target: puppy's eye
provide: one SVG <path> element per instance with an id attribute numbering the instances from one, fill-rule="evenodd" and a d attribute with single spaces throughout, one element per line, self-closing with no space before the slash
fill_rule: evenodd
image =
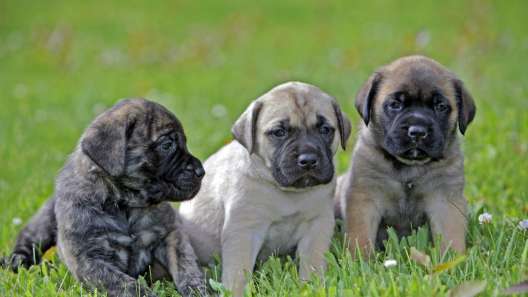
<path id="1" fill-rule="evenodd" d="M 442 112 L 440 113 L 448 111 L 449 107 L 448 104 L 447 104 L 443 102 L 437 102 L 439 103 L 435 104 L 435 111 L 438 112 Z"/>
<path id="2" fill-rule="evenodd" d="M 333 132 L 333 128 L 327 125 L 322 125 L 319 129 L 320 134 L 324 135 L 328 135 L 332 133 Z"/>
<path id="3" fill-rule="evenodd" d="M 397 100 L 391 100 L 393 101 L 389 102 L 388 106 L 390 110 L 397 111 L 401 110 L 403 107 L 403 103 Z"/>
<path id="4" fill-rule="evenodd" d="M 160 148 L 163 152 L 167 153 L 172 151 L 174 146 L 174 141 L 170 140 L 165 140 L 160 144 Z"/>
<path id="5" fill-rule="evenodd" d="M 282 138 L 286 137 L 287 133 L 287 130 L 283 128 L 278 128 L 271 131 L 271 135 L 272 135 L 277 138 Z"/>

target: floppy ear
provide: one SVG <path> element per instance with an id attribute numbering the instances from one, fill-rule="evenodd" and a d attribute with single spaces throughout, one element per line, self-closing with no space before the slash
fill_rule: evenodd
<path id="1" fill-rule="evenodd" d="M 363 85 L 359 91 L 356 96 L 355 105 L 357 110 L 361 116 L 365 124 L 368 125 L 370 118 L 371 107 L 378 88 L 382 78 L 382 74 L 377 71 L 371 75 L 367 81 Z"/>
<path id="2" fill-rule="evenodd" d="M 463 82 L 458 79 L 454 79 L 453 83 L 455 91 L 458 110 L 458 123 L 460 132 L 464 135 L 467 128 L 474 118 L 476 111 L 476 107 L 473 99 L 471 95 L 464 86 Z"/>
<path id="3" fill-rule="evenodd" d="M 257 121 L 259 114 L 262 108 L 262 102 L 256 101 L 249 106 L 237 120 L 232 127 L 231 131 L 234 138 L 245 147 L 250 154 L 254 152 L 256 140 Z"/>
<path id="4" fill-rule="evenodd" d="M 125 161 L 127 144 L 128 132 L 132 126 L 128 114 L 118 118 L 111 115 L 113 110 L 109 110 L 96 118 L 86 131 L 81 141 L 81 150 L 95 163 L 110 175 L 114 177 L 122 175 L 125 170 Z"/>
<path id="5" fill-rule="evenodd" d="M 342 111 L 339 105 L 336 101 L 332 102 L 332 103 L 337 120 L 338 127 L 340 135 L 341 146 L 345 151 L 346 149 L 346 143 L 350 135 L 351 131 L 351 124 L 349 120 L 346 116 Z"/>

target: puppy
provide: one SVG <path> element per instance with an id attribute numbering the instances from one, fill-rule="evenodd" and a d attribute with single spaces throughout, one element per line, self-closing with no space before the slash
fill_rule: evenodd
<path id="1" fill-rule="evenodd" d="M 179 209 L 185 228 L 189 232 L 192 244 L 201 262 L 208 263 L 216 252 L 222 255 L 222 283 L 237 296 L 242 296 L 245 284 L 245 274 L 252 272 L 256 259 L 264 259 L 273 253 L 284 254 L 296 251 L 300 261 L 300 277 L 307 280 L 312 272 L 323 272 L 325 264 L 324 253 L 328 250 L 334 227 L 333 202 L 335 183 L 333 157 L 340 143 L 344 147 L 350 132 L 350 123 L 341 111 L 335 99 L 314 86 L 298 82 L 290 82 L 278 86 L 254 101 L 234 124 L 232 130 L 235 140 L 210 157 L 204 165 L 208 173 L 198 194 L 195 199 L 182 203 Z"/>
<path id="2" fill-rule="evenodd" d="M 450 247 L 459 252 L 465 251 L 466 211 L 466 201 L 463 195 L 464 185 L 463 155 L 460 148 L 457 129 L 463 134 L 473 119 L 476 111 L 473 99 L 460 80 L 437 62 L 423 56 L 412 56 L 399 59 L 375 72 L 358 92 L 355 105 L 364 122 L 353 153 L 350 170 L 338 181 L 337 195 L 346 222 L 345 226 L 352 254 L 359 248 L 367 256 L 374 246 L 380 247 L 387 236 L 386 227 L 393 227 L 400 236 L 409 235 L 414 228 L 428 222 L 433 237 L 441 236 L 441 249 L 445 250 Z"/>
<path id="3" fill-rule="evenodd" d="M 180 227 L 179 219 L 168 201 L 184 201 L 192 198 L 199 190 L 204 171 L 200 161 L 188 152 L 183 128 L 175 116 L 159 104 L 140 99 L 122 101 L 96 118 L 86 130 L 77 147 L 57 177 L 54 195 L 32 219 L 19 235 L 13 252 L 7 264 L 15 270 L 19 267 L 38 263 L 43 252 L 56 243 L 61 258 L 73 275 L 88 286 L 106 290 L 109 296 L 155 296 L 148 288 L 139 287 L 135 278 L 150 271 L 160 277 L 171 276 L 181 294 L 188 297 L 194 290 L 206 295 L 206 286 L 195 255 L 186 235 Z"/>

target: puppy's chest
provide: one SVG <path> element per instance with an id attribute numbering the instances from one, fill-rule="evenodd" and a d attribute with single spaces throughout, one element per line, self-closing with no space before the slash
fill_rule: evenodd
<path id="1" fill-rule="evenodd" d="M 297 246 L 300 239 L 305 235 L 313 220 L 328 212 L 328 207 L 332 208 L 333 200 L 331 199 L 332 193 L 325 190 L 319 193 L 298 197 L 286 197 L 274 203 L 274 207 L 270 207 L 268 210 L 271 223 L 268 229 L 262 249 L 272 253 L 287 253 Z"/>
<path id="2" fill-rule="evenodd" d="M 385 208 L 382 219 L 382 225 L 386 225 L 386 227 L 393 227 L 399 235 L 408 235 L 415 228 L 424 224 L 426 220 L 424 206 L 424 196 L 421 192 L 421 190 L 414 181 L 408 181 L 406 182 L 402 182 L 398 187 L 394 187 L 392 192 L 388 195 Z"/>
<path id="3" fill-rule="evenodd" d="M 302 236 L 305 234 L 309 226 L 310 218 L 312 214 L 299 211 L 280 217 L 280 219 L 273 221 L 268 229 L 263 245 L 259 258 L 265 258 L 273 254 L 284 254 L 292 252 L 297 245 Z"/>
<path id="4" fill-rule="evenodd" d="M 159 213 L 150 211 L 138 210 L 133 210 L 129 212 L 121 215 L 116 218 L 121 227 L 119 234 L 110 234 L 109 239 L 111 246 L 114 250 L 115 256 L 123 270 L 128 272 L 131 276 L 136 276 L 144 272 L 152 262 L 155 250 L 170 231 L 172 225 L 163 223 L 160 219 Z"/>

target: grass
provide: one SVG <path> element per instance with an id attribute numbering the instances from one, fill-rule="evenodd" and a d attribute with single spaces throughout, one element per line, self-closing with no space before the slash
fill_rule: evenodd
<path id="1" fill-rule="evenodd" d="M 442 256 L 419 233 L 399 243 L 392 239 L 387 250 L 368 262 L 354 261 L 344 252 L 338 233 L 328 258 L 329 266 L 324 281 L 299 282 L 293 261 L 273 258 L 260 265 L 251 282 L 251 296 L 446 296 L 450 289 L 467 280 L 488 280 L 483 296 L 499 296 L 503 288 L 528 278 L 528 232 L 516 228 L 519 219 L 528 217 L 528 73 L 526 69 L 528 57 L 528 4 L 524 1 L 443 1 L 435 4 L 428 1 L 367 1 L 359 3 L 316 1 L 267 1 L 256 4 L 245 1 L 155 1 L 47 1 L 5 0 L 0 3 L 0 254 L 9 252 L 22 225 L 13 224 L 18 217 L 25 223 L 52 192 L 54 177 L 85 127 L 97 113 L 123 97 L 144 96 L 164 104 L 178 115 L 185 126 L 192 152 L 204 159 L 230 140 L 229 127 L 250 101 L 276 84 L 288 80 L 300 80 L 314 83 L 337 98 L 354 123 L 360 121 L 353 107 L 353 98 L 361 84 L 375 68 L 402 55 L 420 53 L 433 57 L 460 75 L 475 98 L 478 108 L 476 120 L 469 128 L 465 137 L 467 196 L 471 206 L 470 226 L 468 237 L 469 248 L 463 262 L 451 269 L 435 274 L 410 259 L 408 246 L 415 246 L 431 255 L 434 264 L 454 259 L 455 255 Z M 78 284 L 56 258 L 51 265 L 41 265 L 16 274 L 0 269 L 0 296 L 98 296 L 102 293 L 89 293 Z M 156 293 L 168 296 L 176 293 L 171 283 L 155 284 Z M 494 214 L 492 225 L 479 225 L 476 218 L 483 210 Z M 338 154 L 338 170 L 343 173 L 349 161 L 350 150 Z M 398 266 L 385 269 L 383 259 L 396 258 Z M 218 267 L 212 267 L 211 276 L 218 281 Z"/>

